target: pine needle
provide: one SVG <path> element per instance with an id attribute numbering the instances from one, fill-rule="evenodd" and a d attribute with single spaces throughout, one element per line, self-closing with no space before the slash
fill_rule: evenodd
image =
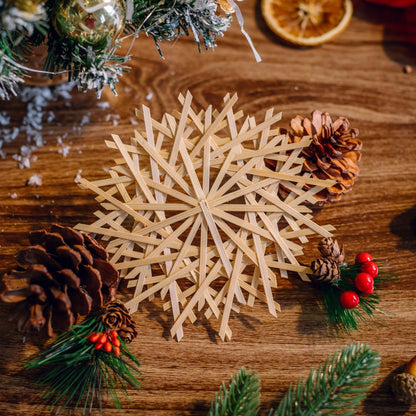
<path id="1" fill-rule="evenodd" d="M 257 374 L 253 372 L 247 372 L 244 367 L 230 379 L 228 390 L 223 382 L 222 385 L 214 400 L 211 405 L 209 416 L 255 416 L 258 412 L 260 397 L 260 383 Z"/>
<path id="2" fill-rule="evenodd" d="M 121 404 L 116 390 L 120 391 L 128 398 L 128 387 L 139 390 L 142 386 L 141 381 L 142 377 L 139 368 L 141 363 L 128 350 L 125 344 L 121 339 L 120 353 L 119 357 L 101 350 L 95 351 L 93 343 L 85 339 L 94 332 L 103 332 L 104 326 L 97 314 L 78 325 L 73 326 L 70 330 L 57 337 L 46 350 L 36 355 L 33 360 L 24 366 L 29 369 L 47 366 L 48 370 L 39 378 L 38 384 L 43 386 L 43 397 L 50 404 L 50 408 L 55 407 L 60 408 L 59 414 L 69 405 L 73 404 L 75 409 L 82 406 L 82 414 L 92 410 L 95 403 L 101 408 L 102 387 L 111 397 L 116 407 L 120 408 Z"/>
<path id="3" fill-rule="evenodd" d="M 297 385 L 291 387 L 275 412 L 269 415 L 276 416 L 298 416 L 327 415 L 347 416 L 355 414 L 354 408 L 360 404 L 365 397 L 367 392 L 372 386 L 379 368 L 380 358 L 378 354 L 370 349 L 368 345 L 359 343 L 354 343 L 328 358 L 324 365 L 312 370 L 306 380 L 299 379 Z"/>
<path id="4" fill-rule="evenodd" d="M 369 323 L 377 324 L 382 323 L 374 316 L 379 310 L 380 299 L 377 293 L 384 282 L 391 281 L 396 279 L 392 273 L 386 272 L 384 267 L 380 267 L 381 273 L 374 278 L 374 292 L 366 296 L 360 296 L 360 300 L 358 306 L 353 309 L 345 309 L 340 304 L 340 296 L 343 291 L 355 291 L 357 290 L 354 284 L 354 279 L 360 271 L 360 264 L 340 266 L 341 278 L 328 285 L 322 285 L 323 300 L 324 306 L 328 314 L 329 323 L 334 325 L 338 328 L 344 330 L 349 333 L 353 330 L 358 329 L 360 322 L 369 326 Z"/>

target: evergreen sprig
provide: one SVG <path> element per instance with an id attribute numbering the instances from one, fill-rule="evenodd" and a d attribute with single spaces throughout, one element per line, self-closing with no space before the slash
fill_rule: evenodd
<path id="1" fill-rule="evenodd" d="M 393 274 L 386 271 L 384 267 L 379 267 L 381 273 L 374 278 L 374 290 L 372 294 L 366 295 L 361 294 L 358 306 L 352 309 L 346 309 L 342 307 L 339 300 L 342 292 L 347 291 L 357 291 L 353 280 L 360 271 L 360 264 L 347 265 L 347 264 L 340 266 L 340 278 L 329 284 L 322 284 L 323 302 L 328 314 L 329 323 L 334 325 L 339 328 L 344 330 L 348 333 L 352 330 L 358 329 L 359 323 L 378 323 L 374 315 L 379 309 L 380 300 L 378 294 L 381 285 L 385 282 L 395 280 Z"/>
<path id="2" fill-rule="evenodd" d="M 116 56 L 115 51 L 123 40 L 137 38 L 141 33 L 154 38 L 159 54 L 163 57 L 160 46 L 161 42 L 174 40 L 184 35 L 193 37 L 200 51 L 202 45 L 207 49 L 214 49 L 218 36 L 223 36 L 230 25 L 231 16 L 219 14 L 217 3 L 213 0 L 133 0 L 133 14 L 124 29 L 125 36 L 117 40 L 108 38 L 94 44 L 89 43 L 87 39 L 71 37 L 70 33 L 58 33 L 54 24 L 60 15 L 60 8 L 66 6 L 69 0 L 49 0 L 37 6 L 31 11 L 20 10 L 13 1 L 0 0 L 0 55 L 1 63 L 6 55 L 12 63 L 1 67 L 0 98 L 7 99 L 12 95 L 18 74 L 21 81 L 31 68 L 25 68 L 25 56 L 29 54 L 32 47 L 46 43 L 48 47 L 48 54 L 43 67 L 44 74 L 50 76 L 67 71 L 69 80 L 73 80 L 81 91 L 94 89 L 99 97 L 103 88 L 107 84 L 114 93 L 120 76 L 128 70 L 124 65 L 130 56 Z M 18 67 L 20 72 L 11 71 Z"/>
<path id="3" fill-rule="evenodd" d="M 247 372 L 243 366 L 230 380 L 228 389 L 226 388 L 225 383 L 223 383 L 211 404 L 209 416 L 254 416 L 257 414 L 260 400 L 260 383 L 257 374 L 253 372 Z"/>
<path id="4" fill-rule="evenodd" d="M 299 379 L 297 386 L 291 386 L 276 411 L 270 414 L 274 416 L 293 416 L 334 415 L 347 416 L 355 414 L 354 408 L 359 405 L 366 396 L 366 392 L 371 388 L 378 372 L 380 361 L 379 355 L 366 344 L 355 343 L 343 349 L 340 353 L 336 353 L 327 359 L 324 365 L 312 370 L 306 380 Z"/>
<path id="5" fill-rule="evenodd" d="M 9 99 L 11 95 L 16 96 L 19 88 L 19 84 L 23 82 L 23 73 L 19 68 L 15 66 L 13 61 L 11 60 L 0 51 L 0 100 Z"/>
<path id="6" fill-rule="evenodd" d="M 42 397 L 49 403 L 50 407 L 57 407 L 63 410 L 68 404 L 73 404 L 75 409 L 82 407 L 83 414 L 90 412 L 96 403 L 101 411 L 101 402 L 103 395 L 103 389 L 112 399 L 117 408 L 121 407 L 117 389 L 128 398 L 127 388 L 133 388 L 139 390 L 142 385 L 140 381 L 142 377 L 139 369 L 140 363 L 128 350 L 125 344 L 121 339 L 120 353 L 119 357 L 101 350 L 95 350 L 94 344 L 86 338 L 94 332 L 103 332 L 105 328 L 98 314 L 77 325 L 73 326 L 70 330 L 57 337 L 46 350 L 33 357 L 33 361 L 26 364 L 27 370 L 46 366 L 48 370 L 40 377 L 37 383 L 43 387 Z"/>
<path id="7" fill-rule="evenodd" d="M 20 10 L 11 3 L 0 0 L 0 99 L 10 99 L 10 97 L 16 95 L 18 90 L 18 84 L 24 82 L 25 72 L 22 65 L 17 62 L 24 62 L 24 56 L 29 54 L 36 39 L 40 37 L 44 38 L 46 34 L 48 25 L 46 12 L 43 5 L 37 5 L 32 13 L 28 13 Z"/>
<path id="8" fill-rule="evenodd" d="M 207 50 L 215 47 L 217 37 L 222 36 L 230 25 L 231 20 L 231 16 L 221 16 L 217 14 L 217 4 L 212 0 L 194 0 L 190 1 L 176 0 L 164 0 L 157 2 L 153 0 L 135 0 L 133 18 L 131 24 L 127 26 L 127 30 L 131 33 L 144 33 L 149 36 L 152 36 L 161 55 L 160 42 L 174 40 L 184 35 L 188 36 L 192 34 L 195 42 L 200 50 L 201 42 Z"/>
<path id="9" fill-rule="evenodd" d="M 291 386 L 276 410 L 270 410 L 269 416 L 312 416 L 319 415 L 348 416 L 356 414 L 354 408 L 360 404 L 376 379 L 380 363 L 380 358 L 378 353 L 370 349 L 368 345 L 357 342 L 343 348 L 341 352 L 328 357 L 324 365 L 312 370 L 306 380 L 299 379 L 297 386 Z M 244 367 L 230 379 L 228 390 L 223 383 L 210 406 L 209 416 L 255 416 L 259 413 L 260 384 L 257 374 L 253 372 L 246 372 Z"/>

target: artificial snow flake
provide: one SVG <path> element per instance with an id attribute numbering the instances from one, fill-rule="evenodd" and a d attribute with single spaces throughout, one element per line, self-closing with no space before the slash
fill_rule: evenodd
<path id="1" fill-rule="evenodd" d="M 94 214 L 99 218 L 90 225 L 78 224 L 78 230 L 99 235 L 108 242 L 107 249 L 114 264 L 133 293 L 126 304 L 131 314 L 137 310 L 139 303 L 158 294 L 165 300 L 164 310 L 172 310 L 174 321 L 170 334 L 180 340 L 183 336 L 183 324 L 188 318 L 192 323 L 197 319 L 195 312 L 204 310 L 206 319 L 213 315 L 220 320 L 219 336 L 224 340 L 232 337 L 229 320 L 232 310 L 238 312 L 241 304 L 253 305 L 256 298 L 266 303 L 271 314 L 275 316 L 280 307 L 274 299 L 278 276 L 287 277 L 288 271 L 296 272 L 305 281 L 310 269 L 300 264 L 297 259 L 308 236 L 316 233 L 329 238 L 332 225 L 321 226 L 313 222 L 311 212 L 304 202 L 315 203 L 314 195 L 333 181 L 312 179 L 309 174 L 301 174 L 303 159 L 298 155 L 310 142 L 310 137 L 305 137 L 297 143 L 289 143 L 288 136 L 271 127 L 282 118 L 280 113 L 273 115 L 273 109 L 267 110 L 264 120 L 257 124 L 254 117 L 243 118 L 243 113 L 232 110 L 238 96 L 225 96 L 222 111 L 213 110 L 212 106 L 196 113 L 191 107 L 192 97 L 189 91 L 185 97 L 179 96 L 183 111 L 164 115 L 160 123 L 152 118 L 146 105 L 137 114 L 144 122 L 144 131 L 136 129 L 128 144 L 115 134 L 106 146 L 118 150 L 122 156 L 109 171 L 110 178 L 91 182 L 82 177 L 78 185 L 95 193 L 103 209 Z M 264 158 L 277 160 L 274 171 L 265 166 Z M 278 192 L 280 186 L 284 186 L 287 196 L 282 200 Z"/>

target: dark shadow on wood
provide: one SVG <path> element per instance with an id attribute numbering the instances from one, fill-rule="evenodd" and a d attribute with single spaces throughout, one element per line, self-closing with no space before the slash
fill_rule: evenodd
<path id="1" fill-rule="evenodd" d="M 149 301 L 145 301 L 140 304 L 138 310 L 142 313 L 146 313 L 146 318 L 152 320 L 156 321 L 161 327 L 163 331 L 162 336 L 165 340 L 169 340 L 171 337 L 170 333 L 170 329 L 173 324 L 173 321 L 170 314 L 164 311 L 162 307 L 153 302 Z"/>
<path id="2" fill-rule="evenodd" d="M 373 416 L 379 416 L 381 415 L 386 416 L 401 415 L 406 414 L 409 410 L 410 406 L 397 402 L 394 398 L 391 388 L 393 378 L 395 375 L 403 372 L 405 366 L 404 365 L 389 373 L 380 386 L 375 390 L 370 392 L 363 403 L 363 408 L 366 415 Z M 392 410 L 392 403 L 395 402 L 394 410 Z"/>
<path id="3" fill-rule="evenodd" d="M 354 13 L 354 17 L 376 25 L 384 25 L 383 42 L 383 47 L 386 54 L 390 59 L 402 65 L 407 65 L 416 66 L 416 7 L 399 8 L 367 3 L 361 1 L 355 5 Z"/>
<path id="4" fill-rule="evenodd" d="M 397 244 L 397 248 L 403 250 L 408 250 L 416 252 L 416 204 L 413 207 L 393 218 L 390 224 L 390 229 L 393 234 L 397 235 L 400 239 Z"/>

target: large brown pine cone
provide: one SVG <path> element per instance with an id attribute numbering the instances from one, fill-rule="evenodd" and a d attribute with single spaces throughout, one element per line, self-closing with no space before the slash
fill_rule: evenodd
<path id="1" fill-rule="evenodd" d="M 303 136 L 310 136 L 312 140 L 311 144 L 306 148 L 304 148 L 301 155 L 305 158 L 304 166 L 304 170 L 311 173 L 313 177 L 320 179 L 331 179 L 336 181 L 336 184 L 331 187 L 327 188 L 315 195 L 317 199 L 323 201 L 327 200 L 332 201 L 336 201 L 340 199 L 343 194 L 350 191 L 359 172 L 357 162 L 360 161 L 362 144 L 361 140 L 357 139 L 359 132 L 355 127 L 351 129 L 349 121 L 344 117 L 339 117 L 336 121 L 332 122 L 330 115 L 317 110 L 312 113 L 312 121 L 299 115 L 290 121 L 292 130 L 289 134 L 290 138 L 293 142 L 297 142 L 301 140 Z"/>
<path id="2" fill-rule="evenodd" d="M 50 233 L 44 230 L 34 231 L 29 234 L 30 246 L 17 253 L 16 258 L 19 267 L 4 274 L 2 278 L 3 288 L 0 294 L 1 300 L 8 303 L 17 303 L 11 319 L 16 320 L 18 330 L 26 332 L 32 328 L 39 330 L 45 327 L 49 337 L 62 332 L 70 328 L 76 321 L 78 316 L 87 314 L 102 307 L 104 303 L 115 299 L 119 281 L 119 274 L 108 260 L 108 254 L 94 239 L 71 228 L 53 225 Z"/>
<path id="3" fill-rule="evenodd" d="M 337 261 L 331 258 L 320 258 L 312 262 L 311 267 L 313 273 L 311 277 L 312 282 L 319 284 L 326 283 L 330 283 L 340 278 L 340 270 Z"/>

